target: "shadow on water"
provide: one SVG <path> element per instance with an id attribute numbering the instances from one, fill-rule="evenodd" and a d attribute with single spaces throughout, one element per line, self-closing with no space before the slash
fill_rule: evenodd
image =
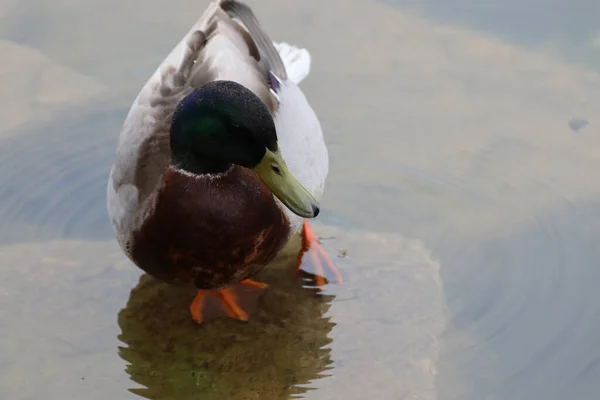
<path id="1" fill-rule="evenodd" d="M 261 298 L 261 305 L 247 324 L 224 318 L 198 327 L 191 319 L 188 307 L 194 295 L 193 289 L 176 287 L 162 283 L 147 275 L 142 276 L 138 284 L 132 291 L 127 305 L 119 312 L 118 321 L 122 331 L 119 338 L 126 346 L 120 348 L 119 354 L 128 364 L 126 370 L 132 380 L 144 387 L 129 390 L 146 399 L 197 399 L 199 395 L 203 399 L 279 399 L 298 398 L 310 389 L 308 385 L 311 381 L 325 377 L 331 366 L 329 333 L 335 325 L 326 314 L 335 296 L 322 294 L 313 289 L 301 287 L 290 272 L 291 262 L 277 262 L 274 267 L 264 270 L 258 279 L 269 284 L 269 288 Z"/>

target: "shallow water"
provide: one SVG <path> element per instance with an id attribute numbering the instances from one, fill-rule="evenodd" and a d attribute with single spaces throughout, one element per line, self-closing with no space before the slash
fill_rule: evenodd
<path id="1" fill-rule="evenodd" d="M 6 57 L 0 72 L 3 89 L 0 98 L 0 390 L 1 399 L 163 399 L 212 398 L 417 399 L 596 399 L 600 388 L 600 298 L 594 294 L 600 275 L 600 253 L 595 243 L 600 229 L 600 193 L 593 177 L 599 166 L 600 130 L 594 117 L 600 105 L 599 50 L 592 2 L 573 2 L 568 8 L 555 2 L 508 2 L 505 8 L 462 0 L 451 7 L 426 2 L 349 0 L 296 2 L 294 11 L 286 2 L 256 1 L 251 4 L 272 37 L 309 48 L 313 57 L 313 71 L 302 87 L 322 121 L 330 151 L 331 171 L 316 231 L 342 271 L 345 281 L 319 294 L 301 287 L 290 277 L 288 253 L 261 276 L 271 286 L 249 324 L 220 320 L 200 328 L 192 324 L 186 311 L 191 293 L 155 282 L 135 268 L 119 253 L 105 212 L 105 186 L 118 131 L 129 105 L 147 78 L 207 4 L 183 0 L 175 10 L 164 0 L 121 2 L 18 1 L 0 0 L 0 49 Z M 573 120 L 587 120 L 585 127 L 573 129 Z"/>

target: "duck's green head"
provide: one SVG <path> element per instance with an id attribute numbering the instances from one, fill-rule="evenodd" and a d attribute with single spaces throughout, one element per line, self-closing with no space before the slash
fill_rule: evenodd
<path id="1" fill-rule="evenodd" d="M 290 172 L 279 150 L 275 124 L 269 111 L 263 102 L 252 92 L 240 84 L 230 81 L 213 81 L 192 92 L 180 101 L 174 113 L 170 133 L 170 140 L 172 155 L 172 163 L 178 168 L 197 175 L 223 173 L 235 164 L 253 170 L 278 199 L 297 215 L 307 218 L 314 218 L 319 212 L 318 203 Z"/>

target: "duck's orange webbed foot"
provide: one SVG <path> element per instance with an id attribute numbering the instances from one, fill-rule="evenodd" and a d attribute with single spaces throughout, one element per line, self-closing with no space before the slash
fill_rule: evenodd
<path id="1" fill-rule="evenodd" d="M 323 248 L 314 234 L 307 220 L 303 224 L 302 241 L 302 247 L 298 255 L 295 270 L 297 274 L 303 272 L 311 276 L 315 286 L 323 286 L 330 282 L 341 283 L 342 279 L 341 273 L 333 263 L 328 255 Z"/>
<path id="2" fill-rule="evenodd" d="M 261 283 L 248 279 L 236 284 L 233 284 L 221 290 L 198 290 L 197 295 L 190 306 L 190 311 L 193 318 L 199 325 L 212 319 L 224 316 L 243 321 L 248 321 L 250 315 L 256 307 L 257 300 L 267 287 L 267 284 Z"/>

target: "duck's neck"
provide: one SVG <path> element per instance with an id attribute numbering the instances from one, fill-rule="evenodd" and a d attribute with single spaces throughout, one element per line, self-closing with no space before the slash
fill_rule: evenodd
<path id="1" fill-rule="evenodd" d="M 172 156 L 171 165 L 176 168 L 195 175 L 213 175 L 225 173 L 232 167 L 232 164 L 228 162 L 197 157 L 189 151 L 173 151 Z"/>
<path id="2" fill-rule="evenodd" d="M 226 127 L 220 119 L 206 114 L 185 115 L 185 109 L 179 115 L 175 115 L 170 131 L 171 163 L 176 168 L 198 175 L 223 173 L 230 169 L 232 164 L 228 159 L 227 143 L 223 143 Z"/>

